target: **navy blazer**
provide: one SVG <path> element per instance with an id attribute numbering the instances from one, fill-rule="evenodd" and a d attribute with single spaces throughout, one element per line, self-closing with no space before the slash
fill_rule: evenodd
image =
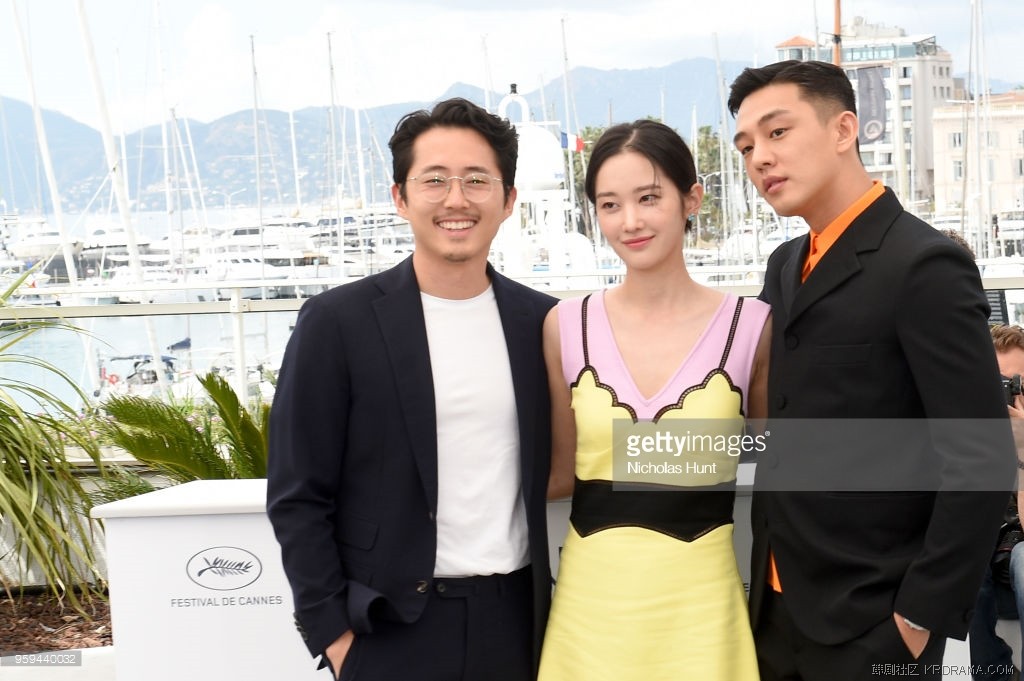
<path id="1" fill-rule="evenodd" d="M 436 547 L 437 451 L 434 390 L 420 291 L 410 257 L 394 268 L 317 295 L 303 305 L 283 359 L 271 413 L 267 512 L 281 547 L 284 568 L 293 591 L 296 622 L 312 655 L 319 655 L 346 630 L 366 635 L 379 619 L 411 623 L 420 616 L 432 586 Z M 499 275 L 487 265 L 505 335 L 513 379 L 521 447 L 523 497 L 526 505 L 534 592 L 535 660 L 539 655 L 550 599 L 550 577 L 546 520 L 546 490 L 550 465 L 550 406 L 542 346 L 542 323 L 556 299 Z"/>
<path id="2" fill-rule="evenodd" d="M 754 539 L 751 576 L 751 617 L 756 624 L 765 589 L 769 545 L 775 557 L 789 611 L 803 634 L 826 645 L 852 640 L 896 611 L 942 636 L 965 637 L 982 576 L 993 548 L 1007 494 L 1013 485 L 1013 444 L 987 320 L 989 310 L 976 265 L 966 251 L 904 209 L 889 189 L 848 226 L 803 284 L 800 276 L 809 246 L 808 235 L 783 244 L 769 259 L 761 299 L 772 304 L 773 332 L 769 374 L 769 450 L 758 458 L 752 512 Z"/>

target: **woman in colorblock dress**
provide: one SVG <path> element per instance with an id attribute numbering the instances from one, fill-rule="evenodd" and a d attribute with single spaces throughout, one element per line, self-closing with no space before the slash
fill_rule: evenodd
<path id="1" fill-rule="evenodd" d="M 687 272 L 683 256 L 684 236 L 703 196 L 690 151 L 677 133 L 661 123 L 647 120 L 610 127 L 595 145 L 586 178 L 587 197 L 594 203 L 602 234 L 627 266 L 623 284 L 557 305 L 545 320 L 544 340 L 554 412 L 554 447 L 549 498 L 572 495 L 570 526 L 564 545 L 540 667 L 540 681 L 741 681 L 758 677 L 744 593 L 732 544 L 735 477 L 741 453 L 757 453 L 758 434 L 745 432 L 745 418 L 764 416 L 769 306 L 717 291 L 696 283 Z"/>

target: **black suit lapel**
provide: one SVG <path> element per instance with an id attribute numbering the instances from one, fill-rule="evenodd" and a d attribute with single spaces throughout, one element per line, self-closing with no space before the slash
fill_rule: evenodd
<path id="1" fill-rule="evenodd" d="M 846 230 L 826 253 L 802 285 L 797 284 L 793 290 L 792 303 L 789 307 L 788 323 L 792 323 L 807 309 L 862 270 L 861 254 L 878 249 L 887 231 L 903 209 L 898 200 L 890 189 L 886 189 L 884 194 L 876 200 L 850 224 Z M 795 257 L 786 265 L 798 268 L 795 281 L 799 283 L 799 272 L 806 257 L 806 247 L 800 251 L 804 255 L 797 261 Z M 784 293 L 792 282 L 784 270 Z"/>
<path id="2" fill-rule="evenodd" d="M 421 297 L 410 258 L 380 277 L 378 284 L 385 295 L 374 301 L 373 305 L 389 359 L 392 376 L 380 379 L 395 381 L 399 400 L 398 407 L 403 418 L 430 507 L 436 512 L 438 494 L 436 409 L 432 374 Z M 389 427 L 382 414 L 381 428 Z"/>
<path id="3" fill-rule="evenodd" d="M 803 284 L 796 289 L 789 315 L 789 323 L 793 322 L 811 306 L 860 270 L 861 266 L 856 251 L 852 248 L 849 240 L 844 240 L 845 233 L 822 258 Z M 854 228 L 856 224 L 852 224 L 848 230 Z"/>
<path id="4" fill-rule="evenodd" d="M 521 452 L 532 452 L 532 436 L 536 432 L 535 396 L 540 388 L 537 383 L 541 358 L 541 348 L 537 346 L 535 329 L 531 329 L 531 308 L 528 301 L 516 295 L 506 279 L 488 266 L 506 342 L 515 395 Z M 529 505 L 533 485 L 528 484 L 534 473 L 533 456 L 521 456 L 522 484 L 525 504 Z"/>
<path id="5" fill-rule="evenodd" d="M 796 295 L 801 285 L 801 277 L 803 265 L 809 249 L 809 235 L 804 235 L 795 243 L 787 261 L 782 266 L 780 273 L 781 280 L 780 287 L 782 298 L 781 302 L 787 313 L 787 318 L 791 313 Z"/>

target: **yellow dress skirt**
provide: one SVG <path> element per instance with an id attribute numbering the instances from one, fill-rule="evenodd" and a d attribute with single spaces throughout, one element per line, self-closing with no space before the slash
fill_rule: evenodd
<path id="1" fill-rule="evenodd" d="M 558 578 L 541 661 L 539 681 L 717 681 L 757 680 L 758 672 L 749 623 L 746 598 L 738 571 L 732 542 L 733 524 L 725 524 L 690 542 L 637 526 L 612 527 L 582 538 L 571 525 L 562 551 Z"/>

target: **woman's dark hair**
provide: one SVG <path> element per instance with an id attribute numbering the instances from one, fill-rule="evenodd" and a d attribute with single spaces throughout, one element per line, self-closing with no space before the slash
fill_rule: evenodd
<path id="1" fill-rule="evenodd" d="M 595 203 L 596 179 L 599 170 L 609 158 L 626 151 L 636 152 L 645 157 L 685 195 L 697 181 L 696 170 L 693 156 L 688 146 L 679 134 L 667 125 L 654 120 L 644 119 L 628 123 L 619 124 L 607 129 L 596 143 L 590 156 L 585 181 L 585 192 L 591 203 Z M 686 231 L 692 227 L 687 215 Z"/>
<path id="2" fill-rule="evenodd" d="M 462 98 L 453 98 L 437 103 L 431 111 L 421 110 L 407 114 L 399 121 L 389 142 L 393 160 L 393 181 L 399 186 L 402 198 L 406 197 L 405 186 L 412 162 L 412 147 L 418 136 L 431 129 L 439 127 L 472 129 L 481 134 L 494 150 L 503 182 L 506 201 L 511 189 L 514 185 L 518 152 L 518 134 L 509 122 Z"/>

